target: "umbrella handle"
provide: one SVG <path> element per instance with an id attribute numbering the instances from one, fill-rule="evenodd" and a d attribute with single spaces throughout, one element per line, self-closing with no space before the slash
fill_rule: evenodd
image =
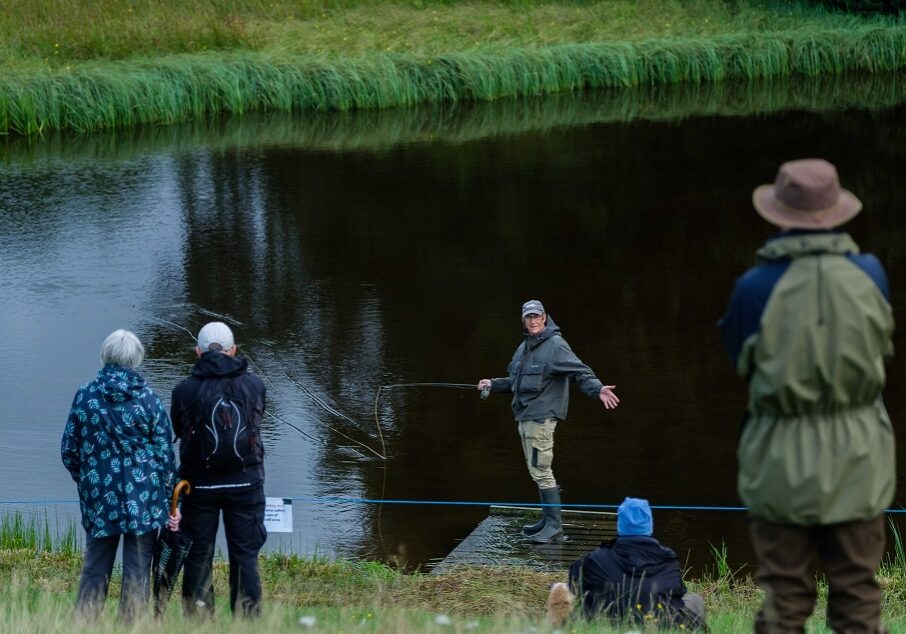
<path id="1" fill-rule="evenodd" d="M 191 492 L 191 486 L 188 480 L 180 480 L 174 488 L 172 496 L 171 509 L 170 515 L 175 515 L 177 510 L 179 494 L 184 488 L 187 495 Z"/>

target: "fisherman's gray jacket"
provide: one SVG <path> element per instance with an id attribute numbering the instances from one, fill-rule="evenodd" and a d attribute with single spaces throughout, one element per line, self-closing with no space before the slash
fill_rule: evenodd
<path id="1" fill-rule="evenodd" d="M 513 393 L 512 410 L 516 421 L 541 420 L 547 418 L 566 419 L 569 396 L 569 379 L 574 378 L 581 391 L 590 397 L 597 398 L 603 385 L 590 368 L 575 355 L 550 316 L 548 315 L 546 328 L 536 336 L 526 335 L 524 341 L 518 346 L 508 367 L 508 376 L 492 379 L 491 391 Z"/>

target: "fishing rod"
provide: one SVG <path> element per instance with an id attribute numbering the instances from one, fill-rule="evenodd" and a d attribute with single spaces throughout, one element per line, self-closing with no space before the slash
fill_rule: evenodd
<path id="1" fill-rule="evenodd" d="M 383 389 L 423 387 L 434 387 L 456 389 L 476 389 L 476 385 L 472 384 L 437 382 L 418 382 L 416 383 L 402 383 L 382 385 L 378 387 L 374 402 L 374 414 L 375 424 L 380 433 L 381 427 L 379 413 L 379 403 Z M 490 392 L 489 388 L 481 391 L 480 397 L 485 400 Z M 383 436 L 381 438 L 383 444 Z"/>
<path id="2" fill-rule="evenodd" d="M 392 384 L 380 386 L 380 388 L 418 387 L 442 387 L 458 389 L 474 389 L 476 388 L 475 384 L 448 383 L 434 382 L 424 382 L 422 383 L 406 383 Z"/>

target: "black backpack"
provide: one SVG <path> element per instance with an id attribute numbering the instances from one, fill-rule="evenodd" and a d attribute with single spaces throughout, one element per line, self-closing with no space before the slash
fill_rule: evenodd
<path id="1" fill-rule="evenodd" d="M 237 389 L 231 376 L 203 379 L 195 396 L 191 420 L 181 441 L 181 460 L 183 464 L 193 464 L 215 473 L 230 473 L 244 470 L 246 466 L 258 463 L 256 448 L 258 440 L 258 427 L 252 404 L 248 402 L 241 389 Z"/>

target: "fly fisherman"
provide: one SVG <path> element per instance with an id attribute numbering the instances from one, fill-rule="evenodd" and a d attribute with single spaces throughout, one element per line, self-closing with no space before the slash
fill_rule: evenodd
<path id="1" fill-rule="evenodd" d="M 494 379 L 480 379 L 476 388 L 484 392 L 513 393 L 512 407 L 529 472 L 538 487 L 542 508 L 542 519 L 535 524 L 523 527 L 523 533 L 535 543 L 548 543 L 562 540 L 560 490 L 552 472 L 554 433 L 558 421 L 566 418 L 569 396 L 569 378 L 574 379 L 585 394 L 592 398 L 598 398 L 608 410 L 618 407 L 619 399 L 613 392 L 615 386 L 602 384 L 590 368 L 575 355 L 539 300 L 531 300 L 522 305 L 521 318 L 524 330 L 524 341 L 518 346 L 508 367 L 508 376 Z"/>

